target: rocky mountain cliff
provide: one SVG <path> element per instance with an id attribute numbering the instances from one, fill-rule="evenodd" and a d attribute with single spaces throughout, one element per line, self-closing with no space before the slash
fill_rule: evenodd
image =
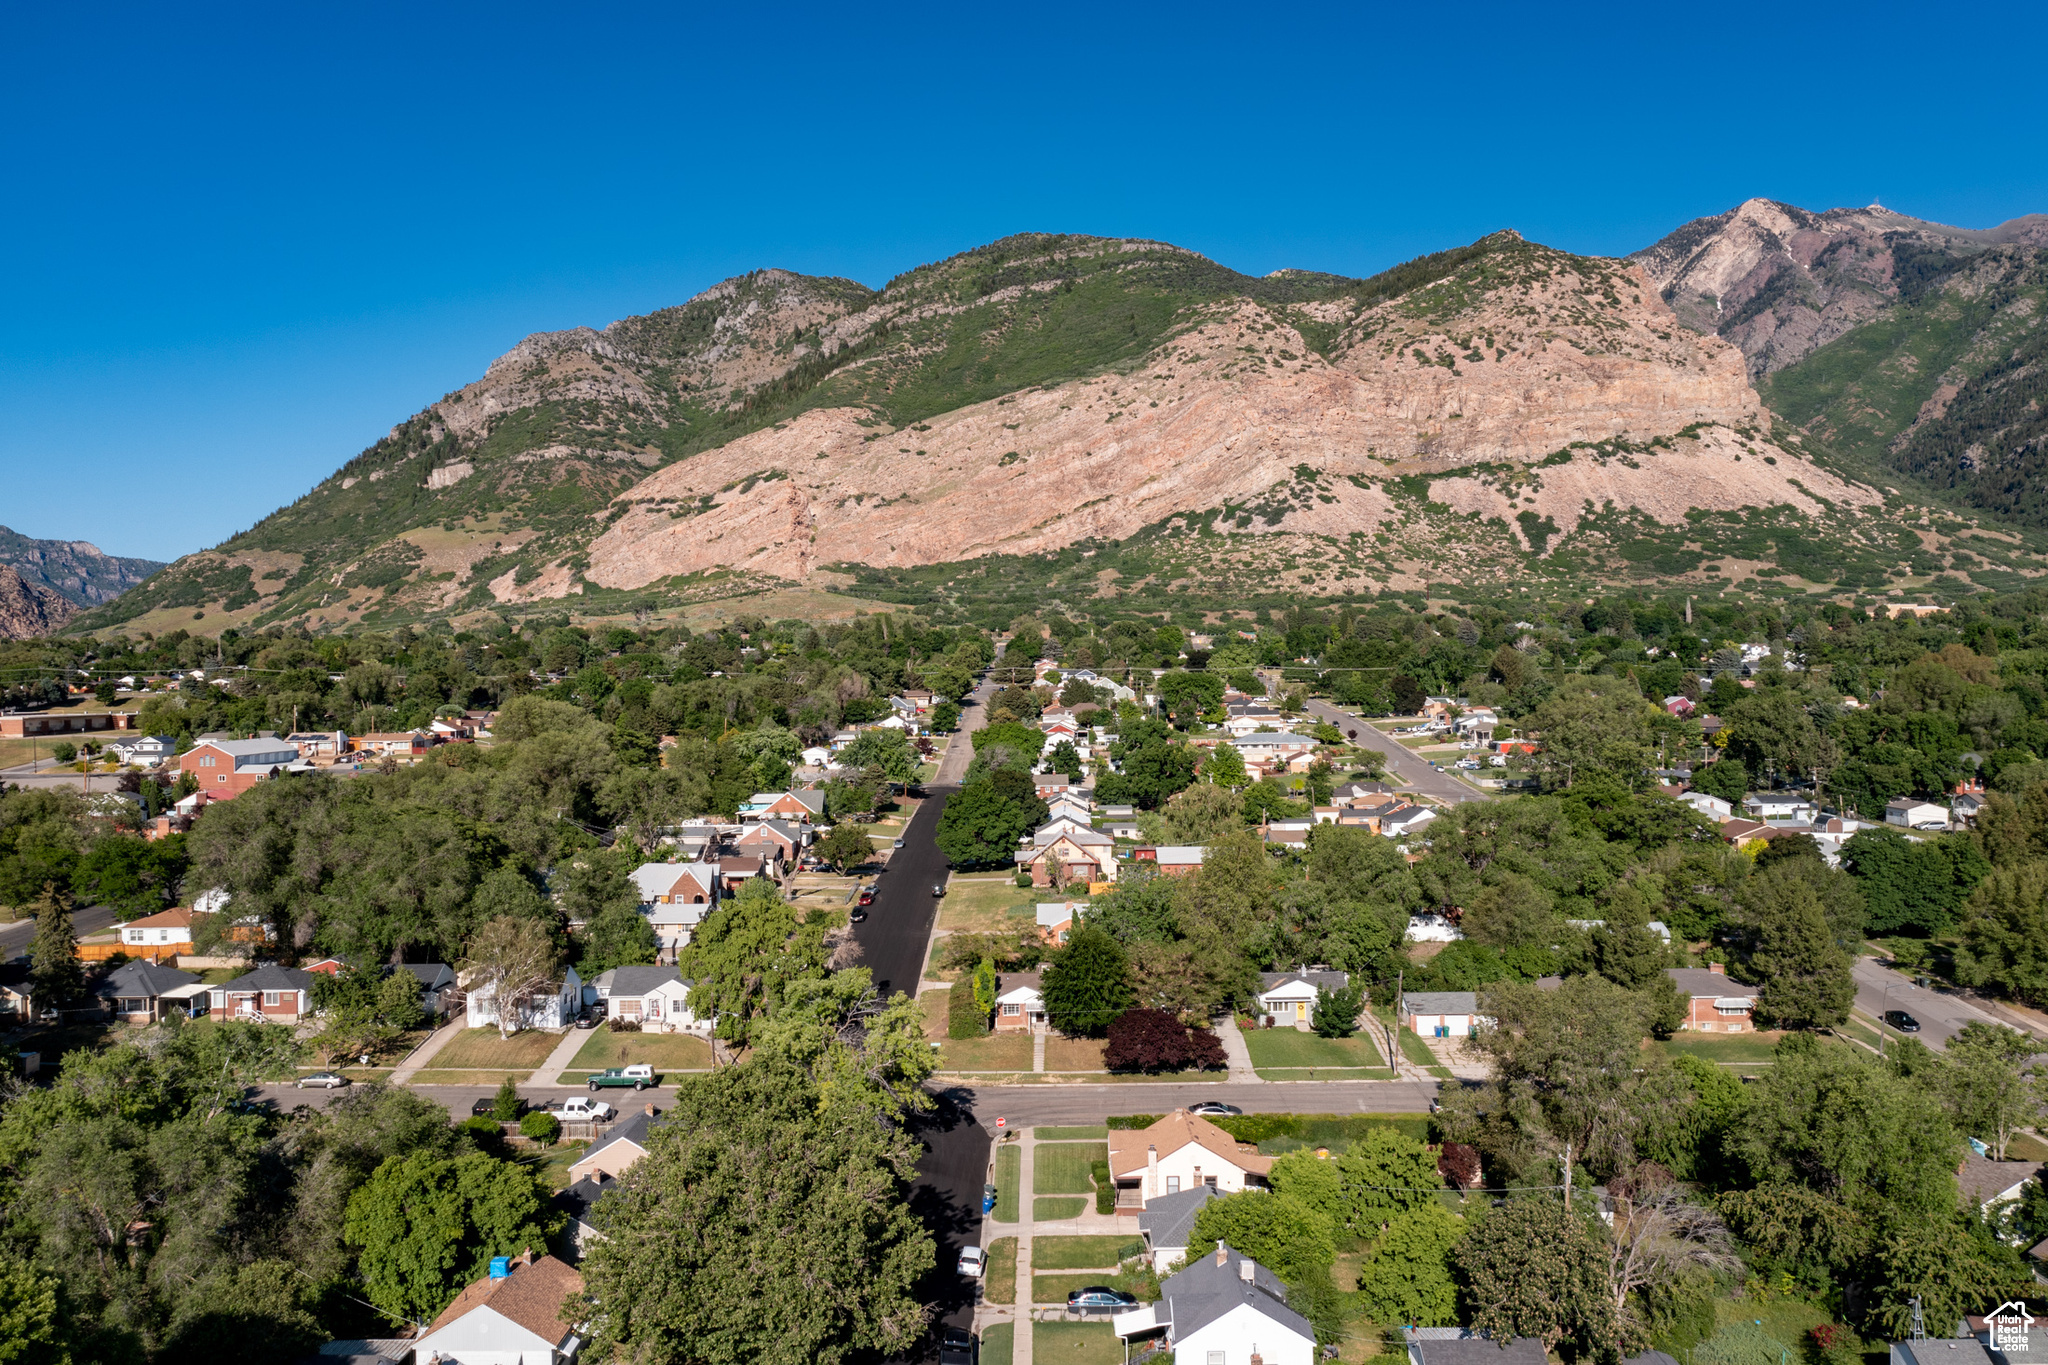
<path id="1" fill-rule="evenodd" d="M 1167 243 L 1021 235 L 904 274 L 882 289 L 767 270 L 722 283 L 676 309 L 528 339 L 247 534 L 182 562 L 77 626 L 301 622 L 314 629 L 574 603 L 583 615 L 652 610 L 774 586 L 834 587 L 934 601 L 1035 584 L 1094 594 L 1413 591 L 1440 585 L 1582 584 L 1681 574 L 1705 587 L 1759 576 L 1865 588 L 1954 569 L 1946 523 L 1809 461 L 1799 438 L 1776 438 L 1736 344 L 1682 325 L 1646 264 L 1576 257 L 1501 233 L 1361 281 L 1301 270 L 1249 278 Z"/>
<path id="2" fill-rule="evenodd" d="M 162 562 L 110 556 L 89 542 L 32 539 L 0 525 L 0 564 L 11 565 L 29 582 L 50 590 L 79 607 L 88 607 L 112 600 L 165 567 Z"/>
<path id="3" fill-rule="evenodd" d="M 77 614 L 78 607 L 53 590 L 27 579 L 11 565 L 0 563 L 0 640 L 28 639 L 46 635 L 59 628 Z"/>

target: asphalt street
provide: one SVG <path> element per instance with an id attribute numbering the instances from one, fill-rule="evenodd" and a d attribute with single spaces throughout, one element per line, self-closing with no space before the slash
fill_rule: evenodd
<path id="1" fill-rule="evenodd" d="M 877 892 L 866 920 L 853 926 L 853 937 L 860 949 L 859 963 L 872 969 L 877 988 L 886 994 L 897 989 L 915 996 L 922 971 L 924 954 L 939 903 L 932 890 L 946 883 L 950 868 L 932 838 L 950 789 L 932 787 L 902 834 L 905 846 L 890 853 L 885 872 L 872 880 Z"/>
<path id="2" fill-rule="evenodd" d="M 0 961 L 9 960 L 26 951 L 35 933 L 35 921 L 30 917 L 0 930 Z M 74 910 L 72 917 L 74 934 L 81 938 L 105 930 L 115 923 L 115 913 L 110 907 L 94 906 Z"/>
<path id="3" fill-rule="evenodd" d="M 1307 709 L 1310 713 L 1338 727 L 1356 745 L 1376 750 L 1385 755 L 1387 773 L 1418 792 L 1448 804 L 1487 799 L 1486 795 L 1447 773 L 1439 772 L 1429 762 L 1359 717 L 1320 700 L 1310 699 Z"/>
<path id="4" fill-rule="evenodd" d="M 1915 1037 L 1931 1049 L 1939 1050 L 1970 1021 L 2019 1028 L 2027 1022 L 2015 1015 L 2000 1016 L 1951 992 L 1939 988 L 1915 986 L 1909 975 L 1892 970 L 1871 957 L 1858 957 L 1852 967 L 1856 988 L 1855 1007 L 1875 1020 L 1888 1010 L 1903 1010 L 1921 1025 L 1917 1034 L 1903 1035 L 1888 1026 L 1882 1029 L 1887 1038 Z"/>
<path id="5" fill-rule="evenodd" d="M 1188 1104 L 1210 1101 L 1232 1104 L 1250 1113 L 1425 1113 L 1440 1090 L 1437 1081 L 1330 1082 L 1249 1082 L 1179 1083 L 1114 1082 L 1052 1085 L 1029 1084 L 956 1087 L 946 1093 L 973 1113 L 985 1128 L 993 1130 L 999 1117 L 1009 1129 L 1038 1125 L 1100 1123 L 1112 1115 L 1165 1112 Z"/>

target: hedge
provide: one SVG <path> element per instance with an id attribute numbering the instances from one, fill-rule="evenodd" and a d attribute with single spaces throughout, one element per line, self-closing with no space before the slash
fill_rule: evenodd
<path id="1" fill-rule="evenodd" d="M 992 1031 L 990 1017 L 980 1012 L 975 1005 L 972 979 L 969 975 L 954 985 L 949 992 L 948 1015 L 948 1037 L 954 1039 L 971 1039 L 987 1035 Z"/>

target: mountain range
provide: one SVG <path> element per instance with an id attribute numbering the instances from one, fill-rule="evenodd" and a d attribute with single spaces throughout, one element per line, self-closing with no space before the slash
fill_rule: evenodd
<path id="1" fill-rule="evenodd" d="M 1023 234 L 903 274 L 882 288 L 767 269 L 720 283 L 682 305 L 592 329 L 530 335 L 470 384 L 419 411 L 289 507 L 78 618 L 73 629 L 299 622 L 314 630 L 506 611 L 620 615 L 765 592 L 846 594 L 954 608 L 1172 594 L 1190 603 L 1358 593 L 1575 592 L 1618 582 L 1824 593 L 2010 586 L 2041 573 L 2039 349 L 2048 284 L 2048 217 L 1973 233 L 1870 208 L 1823 213 L 1755 199 L 1620 260 L 1575 256 L 1502 232 L 1362 280 L 1296 269 L 1251 278 L 1165 242 Z"/>
<path id="2" fill-rule="evenodd" d="M 0 526 L 0 639 L 23 638 L 46 633 L 63 625 L 81 610 L 110 602 L 166 566 L 158 561 L 110 556 L 88 542 L 34 539 Z"/>

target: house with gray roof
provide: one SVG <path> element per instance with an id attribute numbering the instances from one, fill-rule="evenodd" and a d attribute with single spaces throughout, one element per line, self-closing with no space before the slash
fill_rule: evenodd
<path id="1" fill-rule="evenodd" d="M 1220 1243 L 1214 1251 L 1162 1281 L 1160 1300 L 1116 1315 L 1111 1321 L 1116 1335 L 1124 1340 L 1162 1335 L 1177 1360 L 1248 1362 L 1256 1352 L 1263 1365 L 1311 1365 L 1317 1355 L 1313 1324 L 1286 1303 L 1286 1287 L 1271 1271 Z"/>
<path id="2" fill-rule="evenodd" d="M 598 975 L 590 984 L 596 998 L 606 1002 L 608 1018 L 638 1021 L 644 1032 L 698 1031 L 704 1026 L 688 1008 L 688 997 L 694 983 L 681 977 L 675 965 L 631 965 L 612 968 Z"/>
<path id="3" fill-rule="evenodd" d="M 206 987 L 198 976 L 145 960 L 132 960 L 110 972 L 95 989 L 95 994 L 106 1000 L 115 1017 L 125 1022 L 149 1024 L 162 1019 L 167 1006 L 182 1006 L 189 1009 L 192 1000 L 205 992 Z"/>
<path id="4" fill-rule="evenodd" d="M 1484 1022 L 1477 1014 L 1476 992 L 1407 992 L 1402 996 L 1399 1011 L 1402 1027 L 1425 1037 L 1468 1037 L 1477 1025 Z"/>
<path id="5" fill-rule="evenodd" d="M 1205 1182 L 1169 1195 L 1158 1196 L 1147 1202 L 1139 1216 L 1139 1228 L 1146 1241 L 1155 1272 L 1162 1276 L 1185 1255 L 1197 1213 L 1211 1200 L 1221 1196 Z"/>
<path id="6" fill-rule="evenodd" d="M 1262 1024 L 1273 1027 L 1290 1026 L 1304 1029 L 1309 1027 L 1318 990 L 1325 988 L 1333 992 L 1345 989 L 1349 983 L 1348 973 L 1326 969 L 1298 968 L 1292 971 L 1260 973 L 1261 987 L 1257 996 Z"/>
<path id="7" fill-rule="evenodd" d="M 655 1105 L 647 1104 L 637 1111 L 624 1117 L 610 1128 L 567 1169 L 573 1181 L 615 1179 L 646 1154 L 649 1144 L 649 1132 L 661 1113 Z"/>
<path id="8" fill-rule="evenodd" d="M 1502 1343 L 1462 1327 L 1406 1327 L 1402 1330 L 1406 1342 L 1409 1365 L 1547 1365 L 1547 1358 L 1540 1339 L 1516 1337 Z"/>

